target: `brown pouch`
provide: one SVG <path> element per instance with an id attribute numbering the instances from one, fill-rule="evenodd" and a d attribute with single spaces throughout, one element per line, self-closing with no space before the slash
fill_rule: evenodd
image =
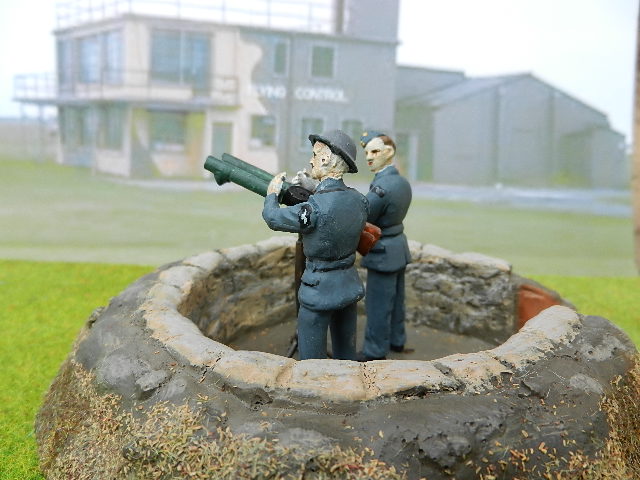
<path id="1" fill-rule="evenodd" d="M 357 249 L 358 253 L 364 256 L 368 254 L 375 244 L 380 238 L 382 233 L 380 228 L 373 224 L 366 222 L 364 229 L 361 233 L 359 243 Z"/>

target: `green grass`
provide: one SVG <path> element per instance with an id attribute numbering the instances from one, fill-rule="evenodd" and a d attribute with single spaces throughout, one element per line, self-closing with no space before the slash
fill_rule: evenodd
<path id="1" fill-rule="evenodd" d="M 0 261 L 0 364 L 4 366 L 0 371 L 0 479 L 39 479 L 33 432 L 33 420 L 44 393 L 70 349 L 73 341 L 88 315 L 98 306 L 105 305 L 109 299 L 137 278 L 150 271 L 152 267 L 38 262 Z"/>
<path id="2" fill-rule="evenodd" d="M 616 324 L 628 334 L 638 347 L 640 347 L 640 277 L 630 278 L 582 277 L 574 277 L 543 275 L 536 275 L 530 277 L 544 285 L 557 291 L 564 298 L 574 304 L 580 313 L 604 317 Z"/>
<path id="3" fill-rule="evenodd" d="M 0 166 L 0 204 L 11 208 L 0 208 L 0 258 L 98 262 L 151 265 L 159 265 L 203 251 L 221 247 L 253 242 L 269 237 L 272 233 L 261 219 L 262 198 L 246 192 L 212 194 L 207 192 L 182 192 L 148 189 L 117 184 L 102 177 L 92 176 L 89 170 L 68 168 L 49 164 L 37 165 L 19 162 L 2 162 Z"/>
<path id="4" fill-rule="evenodd" d="M 47 163 L 39 164 L 0 160 L 0 258 L 159 265 L 207 250 L 258 241 L 273 235 L 261 218 L 262 198 L 249 192 L 174 191 L 127 186 L 93 174 L 89 170 L 64 167 Z M 405 222 L 408 238 L 425 243 L 432 243 L 456 252 L 476 251 L 508 260 L 519 274 L 548 274 L 578 276 L 633 276 L 637 274 L 633 262 L 632 219 L 508 208 L 494 205 L 438 201 L 416 197 Z"/>
<path id="5" fill-rule="evenodd" d="M 405 224 L 408 237 L 426 243 L 432 243 L 456 252 L 473 251 L 505 259 L 512 264 L 516 272 L 526 275 L 543 275 L 547 274 L 577 276 L 637 276 L 633 261 L 633 243 L 631 219 L 606 217 L 583 214 L 518 209 L 492 205 L 435 202 L 418 198 L 412 205 Z"/>

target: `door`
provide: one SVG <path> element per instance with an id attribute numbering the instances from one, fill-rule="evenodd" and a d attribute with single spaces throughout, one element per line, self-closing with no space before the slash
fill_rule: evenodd
<path id="1" fill-rule="evenodd" d="M 220 159 L 223 153 L 232 153 L 232 132 L 233 124 L 229 122 L 214 122 L 212 126 L 212 134 L 211 155 Z"/>

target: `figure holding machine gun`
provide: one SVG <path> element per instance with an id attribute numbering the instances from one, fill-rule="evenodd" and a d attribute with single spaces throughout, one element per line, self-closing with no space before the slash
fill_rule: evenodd
<path id="1" fill-rule="evenodd" d="M 351 138 L 341 131 L 336 130 L 321 134 L 313 134 L 309 136 L 312 147 L 312 153 L 310 174 L 299 172 L 292 183 L 286 182 L 284 172 L 273 177 L 269 174 L 226 153 L 221 158 L 208 157 L 204 167 L 213 173 L 219 185 L 231 181 L 265 197 L 262 216 L 272 230 L 299 233 L 306 260 L 298 291 L 298 346 L 301 359 L 326 358 L 327 330 L 331 331 L 333 358 L 356 360 L 356 304 L 364 295 L 364 287 L 354 266 L 356 249 L 365 255 L 379 236 L 381 230 L 371 225 L 364 229 L 369 207 L 366 198 L 355 190 L 346 186 L 341 178 L 346 173 L 356 173 L 356 147 Z"/>
<path id="2" fill-rule="evenodd" d="M 298 316 L 298 339 L 300 359 L 326 358 L 327 328 L 331 331 L 333 358 L 356 360 L 356 304 L 364 295 L 364 289 L 354 264 L 356 251 L 366 220 L 368 211 L 366 198 L 355 190 L 346 186 L 342 180 L 343 174 L 357 172 L 355 143 L 339 129 L 321 135 L 313 134 L 309 136 L 313 151 L 310 163 L 310 178 L 320 182 L 307 201 L 293 206 L 280 208 L 277 197 L 281 191 L 284 173 L 275 176 L 269 185 L 262 214 L 269 228 L 280 231 L 301 233 L 304 252 L 307 260 L 298 295 L 300 306 Z"/>

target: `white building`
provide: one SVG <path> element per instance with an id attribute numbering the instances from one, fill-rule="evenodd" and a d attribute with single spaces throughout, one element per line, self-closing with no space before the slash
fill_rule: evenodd
<path id="1" fill-rule="evenodd" d="M 110 0 L 68 0 L 57 4 L 57 74 L 17 77 L 14 98 L 26 104 L 54 106 L 58 111 L 59 135 L 56 158 L 61 163 L 91 167 L 96 171 L 125 176 L 204 176 L 203 164 L 207 155 L 228 152 L 272 173 L 284 170 L 293 173 L 307 164 L 309 155 L 308 133 L 340 128 L 357 140 L 365 128 L 388 132 L 396 139 L 398 165 L 411 180 L 484 185 L 499 183 L 532 186 L 568 185 L 626 188 L 630 175 L 623 136 L 611 129 L 606 115 L 531 75 L 507 75 L 489 78 L 467 78 L 463 72 L 396 66 L 396 55 L 399 0 Z"/>
<path id="2" fill-rule="evenodd" d="M 367 0 L 179 0 L 168 2 L 157 0 L 79 0 L 57 4 L 57 76 L 22 76 L 16 80 L 15 100 L 58 107 L 60 138 L 57 157 L 60 163 L 89 166 L 101 172 L 122 175 L 202 176 L 205 156 L 226 151 L 271 172 L 286 168 L 297 169 L 308 161 L 308 133 L 340 127 L 358 138 L 366 124 L 389 129 L 393 126 L 394 94 L 382 98 L 378 92 L 394 92 L 398 0 L 380 0 L 373 9 Z M 372 79 L 372 71 L 362 68 L 365 59 L 374 57 L 391 68 Z"/>

